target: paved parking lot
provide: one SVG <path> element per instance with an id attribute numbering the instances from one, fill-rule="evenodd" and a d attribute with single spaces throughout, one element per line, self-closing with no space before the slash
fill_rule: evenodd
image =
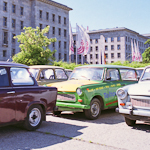
<path id="1" fill-rule="evenodd" d="M 137 122 L 137 125 L 134 127 L 130 127 L 125 124 L 123 116 L 117 113 L 113 110 L 107 110 L 103 111 L 99 119 L 95 120 L 89 120 L 85 119 L 83 113 L 79 113 L 73 114 L 70 112 L 64 112 L 60 117 L 56 117 L 51 115 L 47 115 L 47 121 L 43 122 L 42 126 L 37 131 L 31 132 L 18 128 L 14 126 L 2 127 L 0 129 L 0 150 L 5 150 L 3 149 L 12 150 L 23 150 L 40 149 L 49 150 L 47 149 L 58 150 L 68 150 L 72 149 L 79 150 L 83 149 L 88 150 L 93 149 L 116 150 L 120 149 L 137 150 L 150 150 L 150 124 L 145 124 L 142 122 Z"/>

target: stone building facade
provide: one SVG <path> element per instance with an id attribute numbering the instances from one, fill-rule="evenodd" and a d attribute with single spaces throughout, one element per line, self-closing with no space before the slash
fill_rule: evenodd
<path id="1" fill-rule="evenodd" d="M 41 29 L 46 27 L 48 25 L 50 26 L 50 30 L 47 36 L 51 38 L 57 37 L 57 42 L 51 44 L 49 48 L 53 51 L 55 48 L 57 51 L 55 55 L 56 60 L 61 60 L 68 61 L 69 59 L 69 52 L 68 54 L 69 48 L 69 11 L 73 9 L 66 6 L 51 0 L 0 0 L 0 21 L 1 19 L 0 26 L 0 60 L 2 61 L 6 61 L 15 54 L 19 52 L 20 52 L 19 44 L 16 39 L 15 41 L 12 36 L 19 35 L 22 31 L 23 33 L 23 28 L 24 26 L 28 27 L 30 26 L 34 28 L 38 25 Z"/>
<path id="2" fill-rule="evenodd" d="M 141 54 L 142 54 L 147 47 L 150 46 L 150 45 L 147 44 L 147 45 L 144 44 L 147 39 L 149 38 L 149 34 L 144 35 L 140 35 L 140 34 L 134 31 L 123 27 L 120 28 L 116 27 L 118 28 L 106 29 L 101 30 L 89 31 L 88 34 L 89 34 L 91 43 L 90 48 L 89 54 L 88 54 L 83 57 L 83 62 L 82 60 L 82 56 L 80 55 L 77 56 L 77 62 L 80 63 L 99 64 L 101 64 L 101 57 L 102 51 L 104 51 L 106 56 L 106 62 L 109 63 L 115 62 L 118 61 L 125 61 L 127 60 L 131 62 L 132 61 L 131 44 L 131 39 L 137 43 L 138 42 L 139 49 Z M 76 62 L 76 56 L 75 53 L 72 57 L 72 62 Z M 76 35 L 75 33 L 73 37 L 75 42 L 76 44 Z M 76 52 L 76 48 L 74 45 L 74 49 Z"/>

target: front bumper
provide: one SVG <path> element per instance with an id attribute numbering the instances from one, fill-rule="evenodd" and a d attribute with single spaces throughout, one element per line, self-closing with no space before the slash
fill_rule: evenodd
<path id="1" fill-rule="evenodd" d="M 69 111 L 67 110 L 72 111 L 77 110 L 75 111 L 86 109 L 90 109 L 90 106 L 89 105 L 85 105 L 78 103 L 72 103 L 60 102 L 56 102 L 56 105 L 59 111 L 66 111 L 64 110 Z"/>
<path id="2" fill-rule="evenodd" d="M 141 116 L 150 117 L 150 110 L 138 110 L 140 109 L 136 110 L 131 110 L 133 109 L 129 110 L 131 109 L 124 109 L 116 108 L 116 112 L 118 112 L 122 114 L 126 114 L 136 116 Z"/>

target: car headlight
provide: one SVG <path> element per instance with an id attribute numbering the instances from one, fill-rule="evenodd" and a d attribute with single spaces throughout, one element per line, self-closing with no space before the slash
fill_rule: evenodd
<path id="1" fill-rule="evenodd" d="M 82 94 L 82 90 L 79 88 L 78 87 L 76 91 L 79 96 L 83 95 Z"/>
<path id="2" fill-rule="evenodd" d="M 123 89 L 118 89 L 116 93 L 119 98 L 121 99 L 125 99 L 127 95 L 127 92 Z"/>

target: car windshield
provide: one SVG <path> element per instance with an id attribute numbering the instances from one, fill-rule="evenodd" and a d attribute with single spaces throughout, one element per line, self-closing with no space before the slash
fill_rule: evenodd
<path id="1" fill-rule="evenodd" d="M 98 81 L 102 80 L 103 72 L 104 69 L 102 68 L 78 68 L 74 70 L 73 71 L 71 75 L 70 74 L 69 80 L 98 80 Z"/>
<path id="2" fill-rule="evenodd" d="M 137 75 L 135 71 L 136 70 L 130 69 L 120 69 L 121 76 L 122 80 L 137 80 Z"/>
<path id="3" fill-rule="evenodd" d="M 37 79 L 37 77 L 39 70 L 40 69 L 29 69 L 29 71 L 35 79 L 36 77 Z"/>
<path id="4" fill-rule="evenodd" d="M 141 79 L 142 81 L 146 80 L 150 80 L 150 68 L 147 68 L 144 73 Z"/>

